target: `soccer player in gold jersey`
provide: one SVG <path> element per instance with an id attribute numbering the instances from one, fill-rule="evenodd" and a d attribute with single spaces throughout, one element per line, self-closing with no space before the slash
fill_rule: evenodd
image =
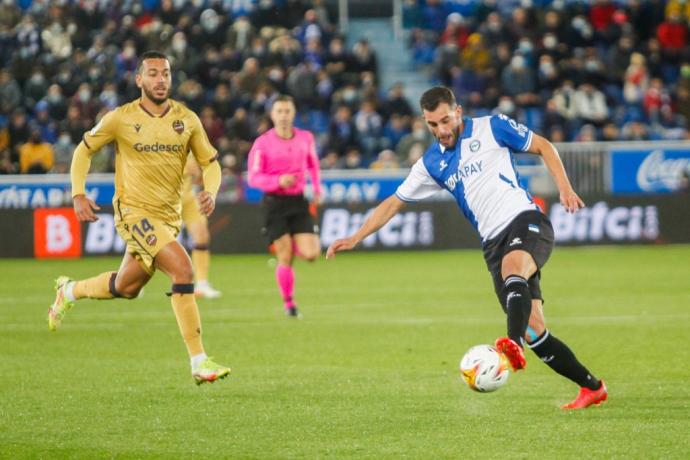
<path id="1" fill-rule="evenodd" d="M 85 193 L 85 183 L 92 155 L 105 145 L 113 141 L 116 147 L 114 210 L 116 230 L 128 246 L 119 269 L 84 280 L 74 281 L 65 276 L 58 277 L 55 284 L 57 295 L 49 310 L 48 320 L 51 331 L 59 327 L 65 314 L 79 298 L 99 299 L 134 298 L 158 268 L 172 280 L 171 303 L 191 361 L 192 375 L 197 384 L 214 381 L 227 376 L 231 370 L 207 358 L 202 344 L 200 318 L 194 294 L 194 277 L 192 264 L 186 251 L 176 239 L 181 226 L 181 190 L 183 174 L 188 155 L 191 150 L 202 170 L 204 188 L 197 196 L 201 212 L 209 216 L 213 211 L 221 177 L 216 151 L 210 143 L 198 117 L 182 104 L 169 98 L 172 83 L 170 63 L 165 55 L 156 51 L 147 51 L 140 57 L 136 74 L 136 84 L 141 90 L 141 97 L 106 114 L 95 127 L 86 133 L 74 153 L 71 168 L 73 206 L 79 221 L 93 222 L 99 219 L 95 213 L 99 208 Z"/>
<path id="2" fill-rule="evenodd" d="M 210 261 L 210 235 L 207 216 L 202 213 L 194 191 L 195 185 L 201 174 L 200 167 L 191 154 L 187 161 L 183 178 L 182 201 L 182 220 L 187 231 L 191 236 L 193 243 L 191 256 L 195 277 L 195 295 L 202 298 L 215 299 L 221 297 L 221 292 L 213 288 L 208 280 Z"/>

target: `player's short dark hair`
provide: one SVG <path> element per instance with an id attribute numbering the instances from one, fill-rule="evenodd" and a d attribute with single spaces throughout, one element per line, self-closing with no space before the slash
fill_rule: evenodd
<path id="1" fill-rule="evenodd" d="M 167 55 L 159 51 L 155 50 L 146 51 L 139 57 L 136 70 L 137 74 L 141 73 L 144 61 L 148 59 L 165 59 L 169 61 Z"/>
<path id="2" fill-rule="evenodd" d="M 432 111 L 436 110 L 441 103 L 446 103 L 453 109 L 457 104 L 456 99 L 453 93 L 449 88 L 442 86 L 436 86 L 424 92 L 420 99 L 421 110 Z"/>
<path id="3" fill-rule="evenodd" d="M 295 100 L 292 96 L 285 94 L 280 94 L 280 95 L 276 97 L 272 104 L 272 107 L 275 103 L 280 102 L 289 102 L 293 104 L 293 106 L 296 106 Z"/>

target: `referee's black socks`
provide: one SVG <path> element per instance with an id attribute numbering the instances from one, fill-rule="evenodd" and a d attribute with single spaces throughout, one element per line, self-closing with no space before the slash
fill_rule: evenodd
<path id="1" fill-rule="evenodd" d="M 528 345 L 539 358 L 557 373 L 571 380 L 580 386 L 595 390 L 599 389 L 601 385 L 600 381 L 595 377 L 579 362 L 574 354 L 569 347 L 554 336 L 547 329 L 540 336 Z"/>
<path id="2" fill-rule="evenodd" d="M 522 347 L 522 339 L 528 326 L 532 305 L 532 299 L 529 290 L 527 280 L 517 275 L 510 275 L 504 281 L 504 286 L 503 291 L 506 298 L 507 321 L 508 337 Z"/>

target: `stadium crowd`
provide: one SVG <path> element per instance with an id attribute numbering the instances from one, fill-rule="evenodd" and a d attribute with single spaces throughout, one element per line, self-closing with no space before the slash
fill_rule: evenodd
<path id="1" fill-rule="evenodd" d="M 0 173 L 67 173 L 73 151 L 83 134 L 107 111 L 138 96 L 133 76 L 139 52 L 156 48 L 170 56 L 175 87 L 173 96 L 198 113 L 210 139 L 220 152 L 226 198 L 236 198 L 236 176 L 245 169 L 246 155 L 253 140 L 271 125 L 266 115 L 273 100 L 282 92 L 294 96 L 299 110 L 298 125 L 316 133 L 322 168 L 393 168 L 409 166 L 422 155 L 430 139 L 422 120 L 415 119 L 413 105 L 405 98 L 402 83 L 389 88 L 379 88 L 379 69 L 374 45 L 362 38 L 350 49 L 332 21 L 323 0 L 150 0 L 4 1 L 0 2 Z M 554 141 L 686 139 L 690 117 L 690 59 L 688 27 L 690 2 L 679 0 L 620 1 L 508 0 L 404 0 L 403 15 L 414 65 L 437 82 L 451 86 L 468 113 L 474 116 L 498 112 L 513 116 Z M 92 172 L 110 172 L 113 167 L 113 149 L 105 149 L 93 159 Z"/>
<path id="2" fill-rule="evenodd" d="M 690 115 L 690 53 L 688 27 L 690 19 L 690 2 L 683 0 L 576 1 L 572 0 L 495 0 L 471 1 L 409 0 L 405 3 L 404 24 L 411 31 L 409 44 L 415 65 L 430 72 L 437 81 L 452 88 L 466 110 L 476 116 L 500 112 L 524 122 L 554 141 L 674 140 L 687 138 Z"/>

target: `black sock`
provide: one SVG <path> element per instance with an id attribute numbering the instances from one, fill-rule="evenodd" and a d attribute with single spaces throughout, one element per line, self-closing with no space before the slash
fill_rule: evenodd
<path id="1" fill-rule="evenodd" d="M 506 278 L 504 282 L 504 294 L 506 298 L 507 322 L 508 336 L 519 345 L 522 346 L 522 340 L 528 325 L 529 319 L 531 312 L 531 305 L 532 301 L 528 286 L 527 280 L 517 275 L 511 275 Z"/>
<path id="2" fill-rule="evenodd" d="M 577 359 L 568 346 L 545 330 L 542 335 L 528 345 L 537 356 L 557 373 L 571 380 L 582 387 L 586 387 L 592 390 L 599 389 L 601 385 L 600 381 L 589 372 Z"/>

